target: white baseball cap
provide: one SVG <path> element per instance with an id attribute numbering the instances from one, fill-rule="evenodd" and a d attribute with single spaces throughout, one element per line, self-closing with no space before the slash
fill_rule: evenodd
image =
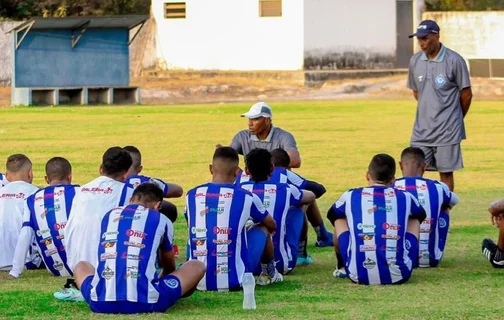
<path id="1" fill-rule="evenodd" d="M 250 119 L 254 119 L 256 118 L 263 117 L 272 118 L 272 111 L 270 106 L 264 102 L 258 102 L 251 106 L 250 110 L 247 112 L 241 115 L 241 117 L 246 117 Z"/>

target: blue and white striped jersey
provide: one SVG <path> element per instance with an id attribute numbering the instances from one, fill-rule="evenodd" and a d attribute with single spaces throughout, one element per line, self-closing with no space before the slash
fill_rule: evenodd
<path id="1" fill-rule="evenodd" d="M 300 189 L 304 189 L 308 181 L 297 174 L 291 171 L 281 167 L 275 167 L 268 181 L 276 183 L 285 183 L 293 185 Z M 236 184 L 239 185 L 250 181 L 250 176 L 245 173 L 245 171 L 240 171 L 235 181 Z"/>
<path id="2" fill-rule="evenodd" d="M 159 298 L 159 291 L 157 286 L 158 278 L 156 271 L 156 263 L 158 259 L 158 248 L 166 252 L 172 250 L 173 228 L 171 221 L 157 211 L 146 208 L 140 205 L 127 205 L 129 206 L 116 208 L 108 212 L 101 220 L 101 241 L 97 249 L 98 259 L 98 265 L 91 283 L 92 288 L 90 295 L 92 301 L 126 301 L 142 303 L 157 303 Z"/>
<path id="3" fill-rule="evenodd" d="M 163 193 L 165 196 L 168 194 L 169 190 L 168 184 L 163 181 L 163 180 L 141 175 L 137 175 L 135 176 L 131 176 L 126 179 L 125 184 L 129 186 L 134 189 L 143 183 L 147 183 L 147 182 L 156 184 L 162 191 L 163 189 Z"/>
<path id="4" fill-rule="evenodd" d="M 277 183 L 269 181 L 258 183 L 252 181 L 241 184 L 242 188 L 251 192 L 260 198 L 265 208 L 273 217 L 277 225 L 277 230 L 273 237 L 274 252 L 277 271 L 284 274 L 291 270 L 289 267 L 289 262 L 292 261 L 292 254 L 286 238 L 287 226 L 287 215 L 288 211 L 291 206 L 300 206 L 303 192 L 296 187 L 285 183 Z"/>
<path id="5" fill-rule="evenodd" d="M 0 188 L 7 184 L 8 182 L 8 181 L 5 175 L 0 173 Z"/>
<path id="6" fill-rule="evenodd" d="M 356 282 L 373 285 L 382 284 L 392 284 L 407 280 L 411 276 L 412 262 L 409 258 L 405 242 L 405 238 L 409 217 L 423 217 L 423 210 L 411 194 L 390 187 L 373 186 L 364 188 L 352 189 L 344 193 L 335 204 L 333 208 L 338 218 L 347 218 L 350 235 L 350 248 L 339 248 L 347 251 L 348 256 L 347 267 L 351 279 Z"/>
<path id="7" fill-rule="evenodd" d="M 255 195 L 233 184 L 219 184 L 209 183 L 197 187 L 189 191 L 186 196 L 186 209 L 185 216 L 188 222 L 188 248 L 191 259 L 196 259 L 202 262 L 208 267 L 205 275 L 198 285 L 198 289 L 210 291 L 236 289 L 240 288 L 242 279 L 247 267 L 247 241 L 245 228 L 247 220 L 251 218 L 256 222 L 262 222 L 268 215 L 260 199 Z"/>
<path id="8" fill-rule="evenodd" d="M 403 177 L 395 181 L 394 186 L 396 189 L 405 191 L 410 193 L 417 199 L 419 203 L 424 209 L 426 213 L 426 218 L 420 226 L 419 253 L 419 265 L 422 267 L 430 267 L 430 259 L 439 260 L 442 258 L 443 254 L 440 244 L 440 228 L 448 228 L 447 223 L 445 219 L 440 216 L 442 209 L 448 207 L 452 207 L 458 203 L 458 198 L 454 193 L 450 191 L 447 185 L 441 182 L 420 177 Z M 444 248 L 444 244 L 441 246 Z"/>
<path id="9" fill-rule="evenodd" d="M 79 186 L 67 184 L 69 185 L 61 185 L 51 186 L 41 189 L 27 199 L 23 216 L 23 227 L 16 248 L 11 274 L 17 277 L 23 272 L 25 260 L 27 254 L 31 243 L 35 242 L 37 246 L 48 271 L 54 275 L 66 277 L 72 275 L 72 270 L 68 267 L 65 246 L 63 245 L 64 231 L 70 212 L 73 199 Z"/>

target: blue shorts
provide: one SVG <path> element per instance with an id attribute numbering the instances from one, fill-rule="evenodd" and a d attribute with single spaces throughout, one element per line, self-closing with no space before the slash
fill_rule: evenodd
<path id="1" fill-rule="evenodd" d="M 247 231 L 247 244 L 248 254 L 247 258 L 248 260 L 247 268 L 246 272 L 251 272 L 255 274 L 255 275 L 259 275 L 261 272 L 260 260 L 263 254 L 267 240 L 267 236 L 265 232 L 259 228 L 252 228 Z"/>
<path id="2" fill-rule="evenodd" d="M 132 314 L 141 313 L 164 312 L 176 303 L 180 299 L 182 292 L 180 280 L 176 277 L 171 275 L 168 275 L 160 279 L 158 283 L 154 285 L 159 293 L 159 300 L 155 303 L 142 303 L 126 301 L 91 301 L 91 293 L 93 276 L 87 277 L 82 284 L 81 289 L 81 293 L 93 312 L 99 313 L 120 314 Z"/>

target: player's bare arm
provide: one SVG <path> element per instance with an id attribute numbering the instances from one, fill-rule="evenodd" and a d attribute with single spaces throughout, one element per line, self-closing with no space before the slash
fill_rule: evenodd
<path id="1" fill-rule="evenodd" d="M 301 161 L 300 154 L 297 150 L 295 151 L 286 152 L 289 154 L 290 160 L 290 168 L 299 168 L 301 165 Z"/>
<path id="2" fill-rule="evenodd" d="M 469 87 L 461 90 L 460 98 L 461 102 L 462 114 L 463 112 L 463 117 L 465 117 L 469 110 L 473 96 L 471 87 Z"/>

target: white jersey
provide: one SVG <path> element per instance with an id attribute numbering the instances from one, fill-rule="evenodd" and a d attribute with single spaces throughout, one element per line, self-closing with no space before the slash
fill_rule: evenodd
<path id="1" fill-rule="evenodd" d="M 23 222 L 23 214 L 25 206 L 25 200 L 39 189 L 38 188 L 24 181 L 14 181 L 1 188 L 0 189 L 0 269 L 6 270 L 10 270 L 12 263 L 16 246 Z M 30 259 L 28 255 L 26 262 L 30 262 Z"/>
<path id="2" fill-rule="evenodd" d="M 117 207 L 128 204 L 134 190 L 123 183 L 104 176 L 102 176 L 82 186 L 75 196 L 73 202 L 69 218 L 65 228 L 64 243 L 67 253 L 67 263 L 72 271 L 78 262 L 82 261 L 86 261 L 90 263 L 96 268 L 98 260 L 97 257 L 98 253 L 97 251 L 100 241 L 101 220 L 107 212 Z"/>

